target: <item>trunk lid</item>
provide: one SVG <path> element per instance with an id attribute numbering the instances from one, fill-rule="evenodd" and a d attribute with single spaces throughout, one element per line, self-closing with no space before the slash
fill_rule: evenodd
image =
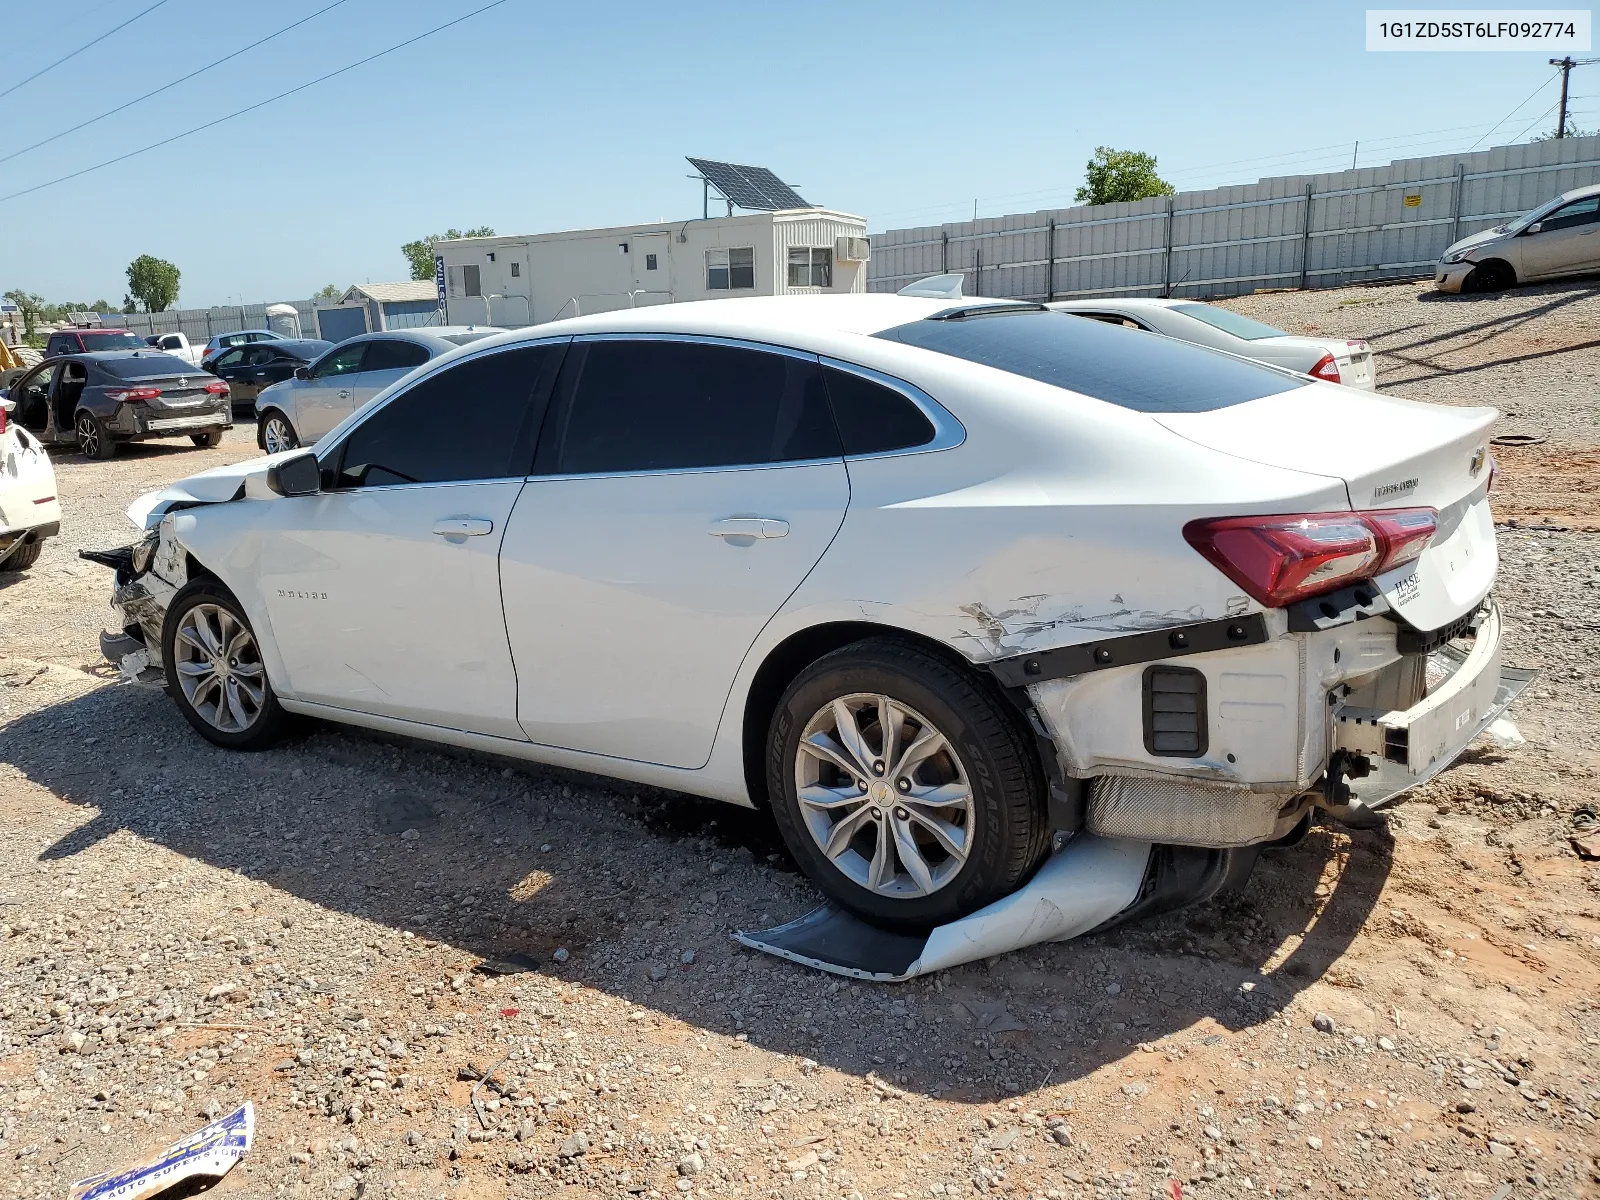
<path id="1" fill-rule="evenodd" d="M 1376 581 L 1393 608 L 1419 630 L 1438 630 L 1472 611 L 1492 587 L 1497 564 L 1493 525 L 1487 500 L 1489 428 L 1498 415 L 1495 409 L 1438 406 L 1320 383 L 1207 413 L 1160 414 L 1155 419 L 1178 435 L 1224 454 L 1279 467 L 1343 479 L 1353 511 L 1431 506 L 1439 512 L 1439 529 L 1420 558 Z"/>

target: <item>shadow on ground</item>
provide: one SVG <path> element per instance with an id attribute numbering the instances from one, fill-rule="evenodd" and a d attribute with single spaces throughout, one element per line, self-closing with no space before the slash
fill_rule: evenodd
<path id="1" fill-rule="evenodd" d="M 1393 861 L 1388 835 L 1316 829 L 1300 847 L 1264 853 L 1244 892 L 1095 937 L 1021 951 L 903 987 L 853 984 L 742 949 L 727 934 L 796 916 L 818 903 L 763 814 L 605 780 L 322 725 L 269 752 L 247 756 L 217 750 L 194 735 L 162 692 L 104 686 L 16 720 L 0 734 L 0 753 L 34 783 L 95 814 L 40 853 L 42 860 L 71 859 L 120 831 L 334 910 L 430 938 L 486 960 L 514 957 L 550 976 L 575 980 L 720 1034 L 747 1033 L 752 1044 L 861 1075 L 873 1070 L 911 1091 L 989 1102 L 1076 1078 L 1169 1034 L 1211 1041 L 1265 1020 L 1339 959 L 1370 915 Z M 970 1017 L 998 1006 L 1014 1019 L 1005 1033 Z M 944 1011 L 945 1024 L 908 1028 L 907 1002 L 922 1016 Z M 269 897 L 255 933 L 278 924 Z"/>

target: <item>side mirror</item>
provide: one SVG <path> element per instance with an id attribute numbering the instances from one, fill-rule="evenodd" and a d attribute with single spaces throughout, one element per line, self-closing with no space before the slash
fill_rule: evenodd
<path id="1" fill-rule="evenodd" d="M 320 465 L 315 454 L 308 451 L 271 465 L 268 469 L 265 481 L 268 489 L 281 496 L 288 497 L 314 495 L 320 491 L 321 475 Z"/>
<path id="2" fill-rule="evenodd" d="M 294 378 L 298 380 L 308 380 L 311 378 L 309 366 L 300 366 L 295 369 L 294 374 Z"/>
<path id="3" fill-rule="evenodd" d="M 1524 232 L 1529 235 L 1537 234 L 1541 232 L 1543 228 L 1543 222 L 1533 222 Z"/>

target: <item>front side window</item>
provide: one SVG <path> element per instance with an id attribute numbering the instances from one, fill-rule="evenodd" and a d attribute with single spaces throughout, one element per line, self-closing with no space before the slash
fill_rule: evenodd
<path id="1" fill-rule="evenodd" d="M 533 441 L 565 344 L 553 344 L 502 351 L 472 358 L 435 373 L 390 400 L 352 430 L 339 452 L 337 488 L 344 489 L 416 483 L 439 483 L 514 478 L 527 474 Z"/>
<path id="2" fill-rule="evenodd" d="M 980 364 L 1140 412 L 1167 413 L 1211 411 L 1306 386 L 1309 381 L 1234 356 L 1175 339 L 1149 337 L 1137 331 L 1027 306 L 1007 306 L 965 316 L 923 319 L 883 331 L 875 336 Z"/>
<path id="3" fill-rule="evenodd" d="M 832 286 L 832 249 L 823 247 L 811 248 L 791 248 L 788 252 L 788 285 L 792 287 L 813 287 L 826 288 Z"/>
<path id="4" fill-rule="evenodd" d="M 235 348 L 224 353 L 214 360 L 213 366 L 218 369 L 229 368 L 242 365 L 244 360 L 244 350 L 240 348 Z"/>
<path id="5" fill-rule="evenodd" d="M 1577 200 L 1554 211 L 1542 221 L 1541 233 L 1593 223 L 1600 219 L 1600 195 Z"/>
<path id="6" fill-rule="evenodd" d="M 618 340 L 593 342 L 575 347 L 561 388 L 564 398 L 555 427 L 540 445 L 538 469 L 542 472 L 572 474 L 654 471 L 789 462 L 840 456 L 841 450 L 817 362 L 746 348 L 675 341 Z"/>
<path id="7" fill-rule="evenodd" d="M 311 368 L 310 375 L 313 380 L 356 373 L 362 369 L 362 360 L 369 344 L 365 342 L 355 342 L 341 347 L 325 356 Z"/>
<path id="8" fill-rule="evenodd" d="M 428 361 L 430 357 L 428 349 L 421 344 L 409 341 L 384 339 L 369 343 L 361 371 L 409 370 Z"/>
<path id="9" fill-rule="evenodd" d="M 751 289 L 755 288 L 754 263 L 754 249 L 750 247 L 736 248 L 708 249 L 706 253 L 708 290 L 726 290 Z"/>

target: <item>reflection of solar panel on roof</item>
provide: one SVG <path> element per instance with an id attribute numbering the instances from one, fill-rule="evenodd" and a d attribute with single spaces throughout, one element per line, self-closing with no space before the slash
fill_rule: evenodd
<path id="1" fill-rule="evenodd" d="M 767 168 L 721 162 L 690 157 L 689 161 L 705 183 L 715 188 L 730 206 L 755 211 L 772 211 L 814 207 Z"/>

